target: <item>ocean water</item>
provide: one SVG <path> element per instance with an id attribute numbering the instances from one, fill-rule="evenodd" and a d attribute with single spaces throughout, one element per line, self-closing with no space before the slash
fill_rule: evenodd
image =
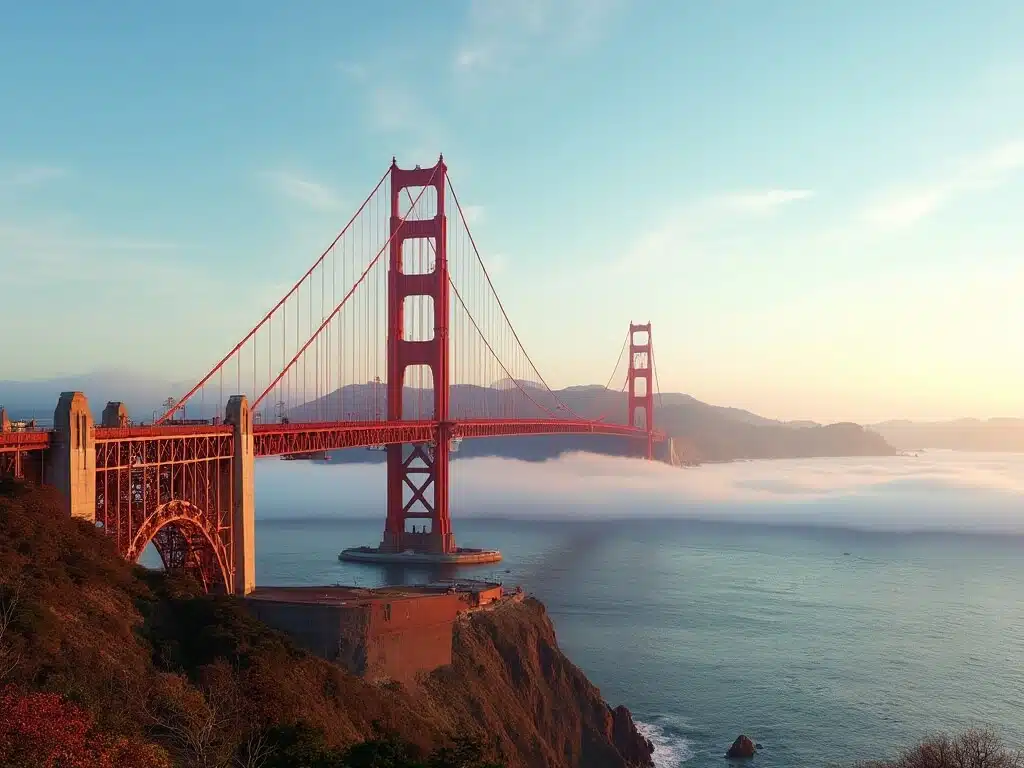
<path id="1" fill-rule="evenodd" d="M 655 745 L 658 767 L 721 765 L 724 751 L 738 734 L 746 733 L 764 746 L 756 761 L 760 766 L 819 766 L 880 757 L 932 731 L 993 724 L 1011 742 L 1024 743 L 1024 456 L 938 453 L 912 457 L 756 462 L 682 469 L 580 454 L 541 464 L 482 459 L 455 463 L 452 509 L 459 544 L 501 548 L 505 562 L 459 572 L 521 585 L 546 603 L 563 648 L 613 704 L 627 705 Z M 259 584 L 409 583 L 445 574 L 422 570 L 341 564 L 336 553 L 346 546 L 377 543 L 382 529 L 383 471 L 380 466 L 331 466 L 267 460 L 257 467 L 257 576 Z"/>

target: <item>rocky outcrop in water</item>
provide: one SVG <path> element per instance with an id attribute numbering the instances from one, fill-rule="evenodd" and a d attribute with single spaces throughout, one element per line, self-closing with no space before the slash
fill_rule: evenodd
<path id="1" fill-rule="evenodd" d="M 729 748 L 725 755 L 726 758 L 752 758 L 756 753 L 756 747 L 754 741 L 745 735 L 740 735 Z"/>

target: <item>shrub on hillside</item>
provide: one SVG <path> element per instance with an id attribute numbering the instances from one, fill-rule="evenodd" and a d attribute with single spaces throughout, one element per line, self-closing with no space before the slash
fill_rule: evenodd
<path id="1" fill-rule="evenodd" d="M 927 739 L 914 746 L 904 750 L 893 760 L 861 763 L 859 768 L 1024 768 L 1024 754 L 1008 747 L 996 733 L 989 729 L 971 729 L 953 736 L 941 734 Z"/>
<path id="2" fill-rule="evenodd" d="M 160 748 L 137 739 L 111 736 L 96 729 L 93 718 L 86 711 L 57 694 L 28 691 L 12 685 L 0 691 L 0 764 L 6 768 L 169 768 L 170 764 L 167 754 Z"/>

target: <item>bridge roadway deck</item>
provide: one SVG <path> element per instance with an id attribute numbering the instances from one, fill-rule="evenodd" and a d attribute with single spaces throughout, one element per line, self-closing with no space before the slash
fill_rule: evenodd
<path id="1" fill-rule="evenodd" d="M 392 444 L 427 442 L 433 439 L 437 422 L 427 421 L 378 422 L 357 421 L 353 422 L 319 422 L 253 425 L 255 456 L 272 456 Z M 450 422 L 450 435 L 454 438 L 474 438 L 558 434 L 589 434 L 641 438 L 647 436 L 645 430 L 617 424 L 579 420 L 508 419 L 504 420 L 466 420 Z M 231 425 L 162 425 L 120 428 L 96 427 L 95 437 L 97 442 L 154 440 L 217 436 L 232 433 Z M 0 453 L 40 451 L 50 447 L 51 433 L 44 431 L 0 433 Z M 657 432 L 654 439 L 661 440 L 664 436 Z"/>
<path id="2" fill-rule="evenodd" d="M 37 451 L 47 449 L 50 443 L 50 433 L 42 431 L 31 431 L 29 432 L 12 432 L 0 433 L 0 453 Z"/>

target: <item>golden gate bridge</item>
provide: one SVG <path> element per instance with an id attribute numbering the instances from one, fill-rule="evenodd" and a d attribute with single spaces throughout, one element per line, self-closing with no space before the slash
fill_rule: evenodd
<path id="1" fill-rule="evenodd" d="M 650 324 L 631 324 L 614 371 L 625 368 L 626 423 L 584 417 L 570 408 L 546 382 L 519 338 L 494 287 L 441 157 L 434 167 L 403 169 L 394 161 L 342 230 L 295 284 L 226 355 L 149 425 L 132 426 L 122 403 L 108 403 L 97 426 L 82 392 L 62 393 L 51 429 L 15 429 L 0 410 L 0 473 L 52 485 L 61 492 L 68 514 L 92 521 L 114 540 L 121 554 L 134 562 L 151 542 L 167 568 L 187 569 L 208 588 L 246 594 L 255 587 L 253 461 L 258 457 L 307 455 L 342 449 L 383 447 L 386 452 L 386 518 L 380 547 L 357 550 L 379 558 L 409 552 L 455 563 L 501 556 L 492 551 L 459 549 L 455 543 L 449 506 L 451 448 L 463 439 L 546 434 L 612 435 L 637 441 L 643 456 L 653 460 L 655 443 L 666 438 L 654 429 L 655 368 Z"/>

